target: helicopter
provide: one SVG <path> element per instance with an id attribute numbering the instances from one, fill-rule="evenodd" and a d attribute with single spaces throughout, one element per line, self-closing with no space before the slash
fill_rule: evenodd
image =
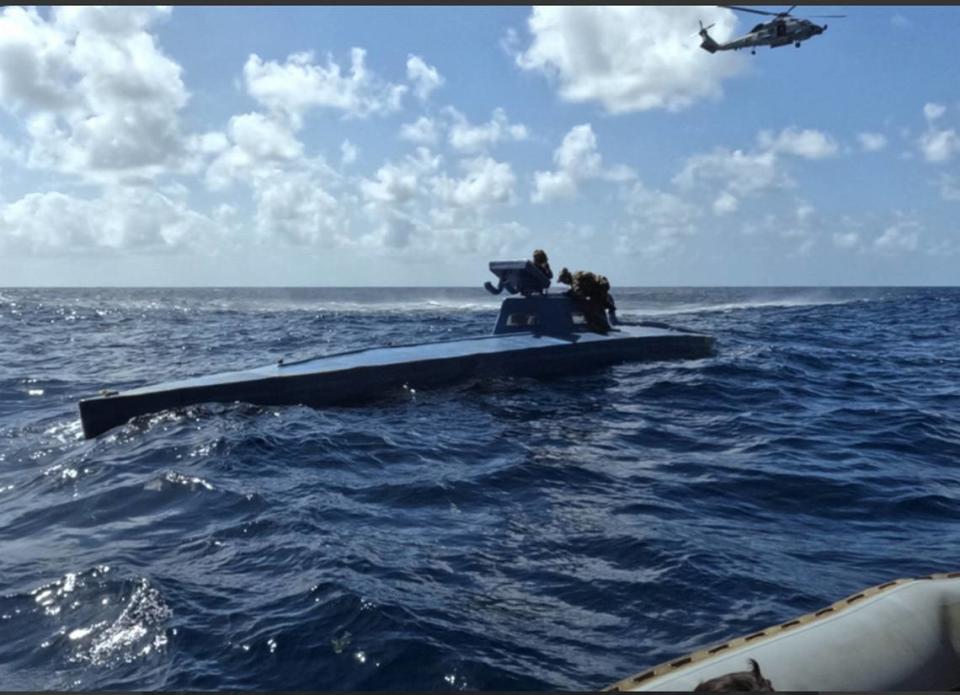
<path id="1" fill-rule="evenodd" d="M 711 53 L 729 50 L 737 50 L 750 47 L 752 55 L 756 53 L 755 47 L 767 45 L 774 48 L 792 43 L 799 49 L 801 42 L 823 33 L 827 29 L 827 25 L 820 26 L 807 19 L 794 17 L 790 14 L 798 5 L 793 5 L 784 12 L 769 12 L 746 7 L 718 5 L 733 10 L 771 16 L 775 18 L 756 25 L 744 36 L 725 43 L 718 43 L 707 32 L 714 24 L 704 27 L 700 21 L 701 48 Z M 847 15 L 819 15 L 825 18 L 841 18 Z"/>

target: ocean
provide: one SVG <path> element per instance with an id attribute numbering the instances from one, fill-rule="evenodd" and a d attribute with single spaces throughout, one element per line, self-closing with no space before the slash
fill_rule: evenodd
<path id="1" fill-rule="evenodd" d="M 376 345 L 484 335 L 491 331 L 499 301 L 480 289 L 0 289 L 0 689 L 505 690 L 598 689 L 668 658 L 794 617 L 886 580 L 960 568 L 960 288 L 614 288 L 622 319 L 666 321 L 716 336 L 717 354 L 709 359 L 625 364 L 546 379 L 503 378 L 418 390 L 414 384 L 365 404 L 331 409 L 209 405 L 145 416 L 89 441 L 82 437 L 76 402 L 106 387 L 118 389 Z"/>

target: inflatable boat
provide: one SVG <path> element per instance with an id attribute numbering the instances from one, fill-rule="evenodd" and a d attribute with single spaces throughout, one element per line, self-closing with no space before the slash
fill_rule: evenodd
<path id="1" fill-rule="evenodd" d="M 549 280 L 529 261 L 491 262 L 490 269 L 500 279 L 497 288 L 487 283 L 490 292 L 515 294 L 504 299 L 492 336 L 357 350 L 296 361 L 281 360 L 263 367 L 192 378 L 119 392 L 108 390 L 78 403 L 84 435 L 89 439 L 140 415 L 207 402 L 324 406 L 366 399 L 406 385 L 417 388 L 447 383 L 466 378 L 502 375 L 539 376 L 635 360 L 656 360 L 706 357 L 713 352 L 714 338 L 663 324 L 614 325 L 605 312 L 568 293 L 548 294 Z"/>
<path id="2" fill-rule="evenodd" d="M 898 579 L 864 590 L 813 613 L 672 660 L 615 683 L 606 690 L 619 691 L 692 691 L 700 683 L 725 674 L 750 670 L 748 659 L 754 659 L 776 691 L 948 691 L 960 688 L 960 572 L 909 579 Z"/>

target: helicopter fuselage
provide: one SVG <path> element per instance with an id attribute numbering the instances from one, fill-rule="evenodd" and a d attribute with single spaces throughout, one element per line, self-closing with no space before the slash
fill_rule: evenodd
<path id="1" fill-rule="evenodd" d="M 711 38 L 705 29 L 700 31 L 700 36 L 704 39 L 701 47 L 712 53 L 717 51 L 736 50 L 761 46 L 769 46 L 773 48 L 793 43 L 798 46 L 801 42 L 823 33 L 828 25 L 820 26 L 808 20 L 789 17 L 779 18 L 758 24 L 746 35 L 722 44 L 715 41 Z"/>

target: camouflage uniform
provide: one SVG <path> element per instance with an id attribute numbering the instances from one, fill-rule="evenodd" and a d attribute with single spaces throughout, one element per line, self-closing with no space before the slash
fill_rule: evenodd
<path id="1" fill-rule="evenodd" d="M 589 326 L 599 332 L 605 333 L 610 328 L 604 311 L 610 308 L 612 317 L 615 307 L 612 298 L 609 294 L 610 284 L 606 277 L 586 271 L 577 271 L 571 274 L 567 268 L 563 268 L 558 277 L 558 282 L 572 286 L 567 294 L 573 298 L 580 300 L 584 309 L 585 318 Z"/>
<path id="2" fill-rule="evenodd" d="M 547 254 L 542 249 L 538 249 L 533 252 L 533 264 L 549 279 L 553 279 L 553 274 L 548 262 Z"/>

